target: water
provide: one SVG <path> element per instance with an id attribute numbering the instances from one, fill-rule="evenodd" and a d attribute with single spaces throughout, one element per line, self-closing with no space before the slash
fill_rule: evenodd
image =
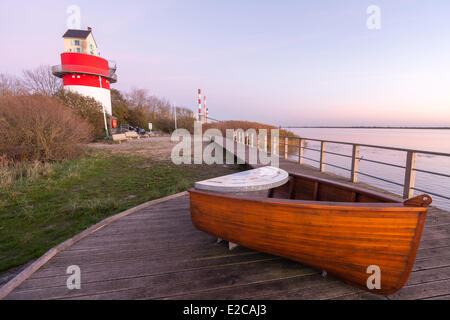
<path id="1" fill-rule="evenodd" d="M 366 144 L 445 153 L 450 154 L 450 130 L 408 129 L 343 129 L 303 128 L 290 130 L 302 137 L 309 138 Z M 437 176 L 416 171 L 416 178 L 415 187 L 448 197 L 450 197 L 450 178 Z M 404 169 L 364 161 L 360 161 L 359 168 L 360 172 L 402 184 L 404 180 Z M 360 156 L 367 159 L 385 162 L 405 166 L 406 158 L 406 152 L 364 147 L 360 147 Z M 450 157 L 418 154 L 416 168 L 450 175 Z M 357 180 L 392 192 L 401 195 L 403 191 L 403 187 L 359 174 Z M 325 162 L 349 169 L 351 168 L 351 159 L 335 155 L 326 154 Z M 327 143 L 326 150 L 332 152 L 352 156 L 352 146 Z M 450 201 L 433 195 L 433 205 L 446 210 L 450 210 Z M 350 178 L 350 173 L 345 170 L 326 165 L 324 170 Z M 304 156 L 312 159 L 319 160 L 319 152 L 305 149 Z M 320 142 L 308 141 L 307 148 L 320 149 Z M 318 163 L 305 159 L 304 163 L 318 167 Z M 424 193 L 416 190 L 415 195 Z"/>

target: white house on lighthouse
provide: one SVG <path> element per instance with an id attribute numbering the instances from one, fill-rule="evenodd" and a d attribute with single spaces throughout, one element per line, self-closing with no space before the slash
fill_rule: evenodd
<path id="1" fill-rule="evenodd" d="M 51 68 L 54 75 L 63 79 L 63 85 L 65 89 L 87 96 L 93 97 L 102 104 L 107 114 L 112 116 L 110 84 L 117 82 L 117 75 L 115 74 L 117 67 L 115 62 L 106 60 L 98 55 L 98 48 L 92 33 L 92 28 L 85 30 L 68 29 L 63 36 L 64 42 L 64 51 L 61 55 L 61 64 Z"/>

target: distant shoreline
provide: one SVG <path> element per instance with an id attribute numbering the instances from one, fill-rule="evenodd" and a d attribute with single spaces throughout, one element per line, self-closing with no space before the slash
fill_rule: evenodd
<path id="1" fill-rule="evenodd" d="M 450 130 L 450 126 L 446 127 L 418 127 L 410 126 L 412 127 L 396 126 L 280 126 L 280 128 L 292 129 L 297 128 L 321 128 L 352 129 L 412 129 L 443 130 Z"/>

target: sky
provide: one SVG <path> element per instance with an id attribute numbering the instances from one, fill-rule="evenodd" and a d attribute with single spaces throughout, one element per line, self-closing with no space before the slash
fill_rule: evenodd
<path id="1" fill-rule="evenodd" d="M 148 89 L 149 93 L 168 99 L 179 106 L 197 109 L 197 89 L 201 88 L 207 98 L 210 117 L 220 120 L 247 120 L 282 125 L 418 125 L 435 126 L 450 125 L 450 0 L 423 1 L 419 0 L 325 0 L 291 1 L 239 0 L 89 1 L 64 0 L 14 1 L 0 0 L 0 73 L 20 75 L 23 69 L 32 69 L 42 64 L 59 65 L 59 55 L 63 49 L 62 35 L 67 30 L 67 7 L 77 5 L 81 10 L 81 28 L 91 27 L 102 57 L 116 61 L 118 81 L 113 87 L 125 91 L 135 88 Z M 366 11 L 371 4 L 380 8 L 380 29 L 369 29 L 366 22 L 372 15 Z"/>

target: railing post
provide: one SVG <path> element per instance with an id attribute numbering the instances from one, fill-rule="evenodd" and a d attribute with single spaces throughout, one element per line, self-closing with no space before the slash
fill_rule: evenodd
<path id="1" fill-rule="evenodd" d="M 352 154 L 351 173 L 351 182 L 356 183 L 358 178 L 358 172 L 360 157 L 359 155 L 360 147 L 359 145 L 353 145 Z"/>
<path id="2" fill-rule="evenodd" d="M 268 148 L 268 139 L 267 135 L 268 134 L 264 135 L 264 150 L 267 154 Z"/>
<path id="3" fill-rule="evenodd" d="M 260 147 L 260 136 L 259 131 L 256 136 L 256 147 L 258 151 Z"/>
<path id="4" fill-rule="evenodd" d="M 288 159 L 288 137 L 285 137 L 284 140 L 284 158 L 287 159 Z"/>
<path id="5" fill-rule="evenodd" d="M 300 138 L 299 141 L 299 157 L 298 161 L 300 165 L 301 164 L 303 163 L 303 156 L 304 150 L 305 140 Z"/>
<path id="6" fill-rule="evenodd" d="M 406 162 L 404 186 L 403 198 L 406 199 L 413 197 L 414 193 L 415 174 L 415 170 L 414 170 L 416 165 L 417 153 L 412 151 L 408 151 L 407 153 Z"/>
<path id="7" fill-rule="evenodd" d="M 322 141 L 321 143 L 320 156 L 320 172 L 324 172 L 325 164 L 325 156 L 326 146 L 326 142 Z"/>
<path id="8" fill-rule="evenodd" d="M 279 144 L 278 140 L 276 136 L 274 136 L 272 140 L 272 136 L 271 139 L 271 153 L 272 155 L 272 150 L 274 155 L 279 155 Z"/>

